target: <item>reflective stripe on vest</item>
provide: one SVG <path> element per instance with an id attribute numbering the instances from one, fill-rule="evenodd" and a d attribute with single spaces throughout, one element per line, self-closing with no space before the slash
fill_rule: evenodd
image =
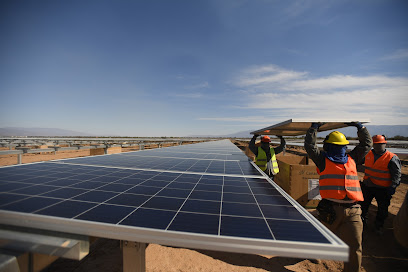
<path id="1" fill-rule="evenodd" d="M 326 158 L 325 163 L 326 163 L 325 168 L 323 172 L 320 172 L 318 168 L 317 171 L 320 175 L 319 180 L 319 188 L 320 194 L 322 198 L 345 199 L 350 199 L 358 201 L 362 201 L 364 200 L 360 185 L 359 179 L 357 173 L 356 165 L 354 160 L 349 156 L 346 164 L 335 163 Z"/>
<path id="2" fill-rule="evenodd" d="M 379 158 L 374 162 L 374 155 L 372 150 L 365 156 L 365 173 L 364 180 L 369 179 L 375 184 L 379 186 L 388 187 L 392 185 L 391 175 L 388 168 L 388 165 L 390 161 L 395 154 L 391 153 L 392 152 L 387 151 Z"/>
<path id="3" fill-rule="evenodd" d="M 266 152 L 260 147 L 258 147 L 258 154 L 256 158 L 256 165 L 263 171 L 265 171 L 267 168 L 267 159 Z M 274 149 L 275 148 L 270 148 L 271 155 L 272 169 L 273 174 L 277 174 L 279 171 L 279 169 L 275 154 Z"/>

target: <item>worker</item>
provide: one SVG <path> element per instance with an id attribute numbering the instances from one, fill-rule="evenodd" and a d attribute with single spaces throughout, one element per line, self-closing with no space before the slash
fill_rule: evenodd
<path id="1" fill-rule="evenodd" d="M 262 136 L 261 139 L 261 144 L 258 148 L 255 143 L 256 138 L 261 135 L 254 134 L 249 144 L 249 148 L 254 154 L 256 156 L 255 161 L 256 165 L 270 177 L 273 179 L 274 175 L 276 175 L 279 171 L 278 162 L 277 164 L 276 155 L 282 152 L 285 148 L 286 143 L 284 138 L 281 136 L 277 136 L 280 140 L 280 145 L 277 147 L 271 147 L 270 144 L 271 140 L 269 136 Z"/>
<path id="2" fill-rule="evenodd" d="M 374 227 L 377 234 L 382 235 L 384 222 L 388 216 L 388 209 L 391 199 L 400 183 L 401 177 L 401 163 L 398 156 L 387 150 L 386 149 L 386 137 L 383 135 L 375 135 L 373 138 L 373 149 L 369 152 L 365 158 L 365 175 L 361 186 L 364 197 L 364 201 L 360 203 L 362 207 L 362 218 L 364 226 L 367 226 L 368 218 L 368 211 L 374 197 L 377 201 L 378 207 Z"/>
<path id="3" fill-rule="evenodd" d="M 352 122 L 345 125 L 357 127 L 358 131 L 359 144 L 350 152 L 346 153 L 348 141 L 344 135 L 338 131 L 331 132 L 324 140 L 323 151 L 319 150 L 316 143 L 316 135 L 319 127 L 325 123 L 312 123 L 306 134 L 304 146 L 307 153 L 317 166 L 317 171 L 319 175 L 319 187 L 320 195 L 322 199 L 319 203 L 317 208 L 319 220 L 349 246 L 349 261 L 344 263 L 344 271 L 360 271 L 362 259 L 362 240 L 363 224 L 361 218 L 361 208 L 357 201 L 363 201 L 363 196 L 358 178 L 356 164 L 362 163 L 364 157 L 368 152 L 372 145 L 372 139 L 367 129 L 358 122 Z"/>

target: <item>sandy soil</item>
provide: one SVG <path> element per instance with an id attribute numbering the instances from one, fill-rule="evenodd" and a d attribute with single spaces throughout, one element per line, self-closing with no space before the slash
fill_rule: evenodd
<path id="1" fill-rule="evenodd" d="M 310 260 L 270 256 L 232 253 L 171 247 L 151 244 L 146 248 L 146 271 L 151 272 L 161 271 L 166 272 L 231 271 L 246 272 L 272 271 L 276 272 L 289 271 L 301 272 L 306 271 L 342 271 L 342 262 L 322 260 Z M 399 209 L 408 190 L 408 160 L 403 161 L 402 181 L 391 201 L 389 209 L 389 215 L 385 223 L 385 233 L 379 237 L 370 227 L 363 232 L 363 271 L 372 272 L 380 272 L 389 271 L 404 272 L 408 271 L 408 249 L 402 247 L 394 240 L 392 222 Z M 73 271 L 77 272 L 116 271 L 122 271 L 122 257 L 119 240 L 99 239 L 91 245 L 90 254 L 80 261 L 59 259 L 44 270 L 50 272 L 59 271 L 64 272 Z M 90 155 L 88 151 L 66 151 L 44 154 L 24 154 L 22 163 Z M 1 155 L 0 160 L 0 165 L 11 165 L 17 162 L 17 155 Z M 374 200 L 370 210 L 370 218 L 374 219 L 377 206 Z"/>

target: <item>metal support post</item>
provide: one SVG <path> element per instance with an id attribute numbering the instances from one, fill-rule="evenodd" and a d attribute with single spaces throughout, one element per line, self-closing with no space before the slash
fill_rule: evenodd
<path id="1" fill-rule="evenodd" d="M 18 162 L 16 163 L 21 164 L 22 164 L 22 154 L 20 154 L 22 153 L 18 154 Z"/>
<path id="2" fill-rule="evenodd" d="M 146 243 L 142 243 L 129 241 L 121 241 L 121 245 L 123 257 L 123 272 L 145 272 L 146 268 L 146 264 L 145 253 L 147 245 Z"/>

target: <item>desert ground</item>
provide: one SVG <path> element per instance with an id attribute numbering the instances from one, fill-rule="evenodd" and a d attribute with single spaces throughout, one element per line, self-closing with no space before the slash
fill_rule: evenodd
<path id="1" fill-rule="evenodd" d="M 150 244 L 146 250 L 146 272 L 172 272 L 225 271 L 250 272 L 271 271 L 275 272 L 292 271 L 298 272 L 309 271 L 342 271 L 342 262 L 326 260 L 313 260 L 272 256 L 231 253 L 214 251 L 171 247 L 154 244 Z M 383 272 L 387 271 L 404 272 L 408 271 L 408 249 L 400 246 L 396 241 L 393 235 L 393 220 L 399 209 L 408 190 L 408 159 L 403 159 L 402 164 L 402 178 L 401 183 L 392 199 L 389 209 L 389 215 L 385 224 L 385 233 L 381 236 L 377 235 L 370 226 L 363 233 L 363 266 L 362 271 L 373 272 Z M 99 238 L 91 245 L 90 254 L 80 261 L 64 259 L 59 259 L 45 269 L 46 272 L 67 272 L 122 271 L 122 255 L 119 241 Z M 81 150 L 77 151 L 61 151 L 56 153 L 34 154 L 24 154 L 22 162 L 25 163 L 83 156 L 89 156 L 89 150 Z M 0 155 L 0 166 L 17 164 L 17 155 Z M 374 200 L 370 210 L 370 219 L 375 218 L 376 204 Z M 136 149 L 124 149 L 122 152 L 138 150 Z M 303 152 L 297 148 L 296 152 Z M 292 151 L 288 148 L 288 152 Z"/>

